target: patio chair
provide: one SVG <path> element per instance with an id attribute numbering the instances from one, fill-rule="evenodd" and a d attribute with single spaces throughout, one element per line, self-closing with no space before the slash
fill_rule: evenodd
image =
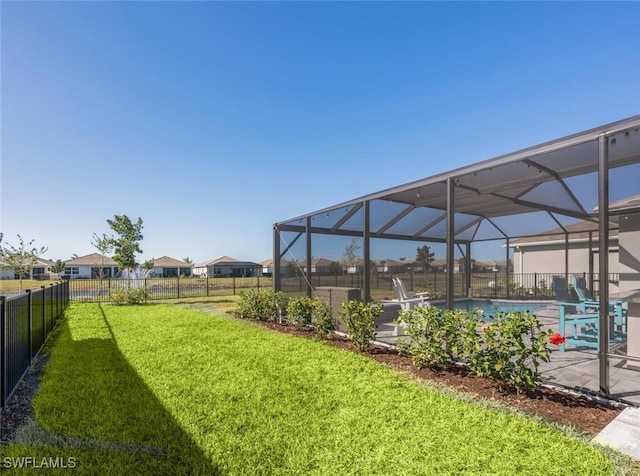
<path id="1" fill-rule="evenodd" d="M 392 282 L 395 295 L 397 299 L 382 301 L 382 303 L 399 304 L 402 310 L 408 310 L 414 307 L 423 307 L 430 306 L 428 299 L 428 293 L 425 292 L 421 293 L 408 294 L 404 285 L 401 279 L 397 277 L 392 277 Z M 395 325 L 392 335 L 396 337 L 399 335 L 400 327 L 404 328 L 405 326 L 404 321 L 399 326 Z"/>
<path id="2" fill-rule="evenodd" d="M 392 280 L 394 290 L 397 300 L 403 310 L 407 310 L 417 306 L 423 307 L 429 305 L 428 296 L 429 293 L 423 292 L 416 293 L 409 295 L 401 279 L 397 277 L 393 277 Z"/>
<path id="3" fill-rule="evenodd" d="M 591 292 L 587 287 L 585 278 L 576 274 L 572 274 L 572 280 L 575 291 L 580 301 L 584 303 L 588 306 L 599 307 L 599 300 L 593 296 Z M 609 300 L 609 313 L 616 315 L 616 330 L 622 332 L 625 326 L 627 311 L 627 303 L 617 300 Z"/>
<path id="4" fill-rule="evenodd" d="M 568 290 L 566 277 L 558 276 L 552 276 L 552 287 L 558 301 L 559 311 L 559 333 L 565 337 L 565 342 L 560 347 L 560 351 L 564 352 L 566 344 L 571 344 L 577 347 L 584 346 L 599 349 L 599 336 L 598 327 L 600 318 L 599 305 L 596 301 L 577 301 L 572 299 Z M 623 338 L 622 332 L 616 332 L 614 316 L 610 315 L 610 342 L 614 344 L 620 342 Z M 569 332 L 566 331 L 569 326 Z"/>

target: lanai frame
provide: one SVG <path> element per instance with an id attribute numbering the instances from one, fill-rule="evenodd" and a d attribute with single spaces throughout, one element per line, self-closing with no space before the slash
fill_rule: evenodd
<path id="1" fill-rule="evenodd" d="M 495 158 L 378 192 L 275 224 L 273 228 L 273 264 L 274 290 L 281 290 L 280 260 L 304 234 L 307 264 L 312 262 L 312 234 L 342 235 L 363 238 L 363 298 L 369 301 L 371 293 L 370 242 L 372 238 L 446 243 L 446 307 L 452 310 L 454 301 L 454 248 L 464 246 L 463 255 L 470 258 L 472 242 L 498 239 L 507 241 L 506 252 L 509 259 L 509 240 L 529 235 L 512 236 L 494 221 L 497 217 L 509 217 L 534 212 L 545 212 L 563 229 L 559 216 L 597 222 L 599 250 L 607 250 L 609 243 L 609 223 L 613 213 L 609 206 L 609 171 L 613 168 L 640 164 L 640 115 L 639 115 Z M 600 308 L 599 391 L 602 396 L 609 396 L 609 347 L 608 307 L 609 299 L 609 253 L 599 252 L 599 304 Z M 597 173 L 597 213 L 588 212 L 567 184 L 566 178 Z M 381 227 L 371 230 L 371 205 L 380 202 L 400 204 L 405 207 Z M 407 223 L 418 209 L 426 209 L 440 213 L 433 221 L 425 224 L 416 221 L 414 233 L 399 233 L 393 229 L 400 222 Z M 312 223 L 312 217 L 327 214 L 345 208 L 345 215 L 329 226 L 319 226 Z M 342 227 L 351 217 L 361 212 L 363 219 L 362 231 L 356 231 Z M 476 235 L 483 223 L 495 231 L 496 236 L 477 240 Z M 535 190 L 539 187 L 551 188 L 556 197 L 535 199 Z M 282 250 L 281 244 L 281 232 L 295 232 L 297 237 Z M 429 232 L 444 220 L 446 224 L 444 235 Z M 310 264 L 307 268 L 307 294 L 312 295 Z M 456 215 L 465 217 L 463 225 L 456 228 Z M 467 275 L 470 280 L 470 259 L 466 259 Z M 629 190 L 630 196 L 639 190 Z M 625 209 L 625 213 L 640 211 Z"/>

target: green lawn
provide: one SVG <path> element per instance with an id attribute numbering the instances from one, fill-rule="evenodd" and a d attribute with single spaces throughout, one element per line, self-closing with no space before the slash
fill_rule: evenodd
<path id="1" fill-rule="evenodd" d="M 606 454 L 577 436 L 513 414 L 470 403 L 416 383 L 363 356 L 345 352 L 324 343 L 274 333 L 234 318 L 166 304 L 131 307 L 91 304 L 73 304 L 60 324 L 39 392 L 35 398 L 36 423 L 22 431 L 13 446 L 1 447 L 1 466 L 8 456 L 74 457 L 73 474 L 318 474 L 406 475 L 413 474 L 545 474 L 613 474 L 613 466 Z"/>

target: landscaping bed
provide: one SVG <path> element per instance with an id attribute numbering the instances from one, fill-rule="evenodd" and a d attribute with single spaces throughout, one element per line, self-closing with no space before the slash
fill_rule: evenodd
<path id="1" fill-rule="evenodd" d="M 335 335 L 325 341 L 335 346 L 353 352 L 363 354 L 396 370 L 408 373 L 420 379 L 444 385 L 458 391 L 468 393 L 510 405 L 520 409 L 579 429 L 591 434 L 596 435 L 603 429 L 622 411 L 622 407 L 614 402 L 610 403 L 590 396 L 558 389 L 543 387 L 533 393 L 522 394 L 510 393 L 500 393 L 492 380 L 471 375 L 462 367 L 452 367 L 438 372 L 427 369 L 419 369 L 414 366 L 410 357 L 403 355 L 387 347 L 375 346 L 368 352 L 362 352 L 356 349 L 347 338 Z M 265 327 L 284 333 L 315 339 L 320 339 L 311 329 L 297 330 L 290 326 L 264 321 L 254 321 Z"/>

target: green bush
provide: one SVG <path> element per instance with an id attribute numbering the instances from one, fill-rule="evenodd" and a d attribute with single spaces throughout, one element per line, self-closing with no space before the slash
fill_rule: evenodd
<path id="1" fill-rule="evenodd" d="M 126 304 L 126 294 L 125 290 L 121 289 L 117 289 L 115 290 L 111 290 L 109 293 L 109 297 L 111 302 L 116 305 L 122 305 Z"/>
<path id="2" fill-rule="evenodd" d="M 536 317 L 528 313 L 498 313 L 486 321 L 476 312 L 443 310 L 433 307 L 422 308 L 418 307 L 400 313 L 396 324 L 404 323 L 410 340 L 397 343 L 399 351 L 410 355 L 415 365 L 419 368 L 441 369 L 456 361 L 464 361 L 472 374 L 492 379 L 497 383 L 500 390 L 522 392 L 531 391 L 539 387 L 541 374 L 538 369 L 540 363 L 549 360 L 550 351 L 547 346 L 552 332 L 542 330 L 542 325 Z"/>
<path id="3" fill-rule="evenodd" d="M 518 392 L 532 391 L 539 386 L 541 374 L 538 370 L 539 362 L 548 362 L 550 351 L 547 346 L 549 339 L 553 332 L 542 330 L 542 326 L 537 317 L 528 313 L 496 313 L 491 321 L 483 324 L 477 344 L 477 351 L 469 356 L 468 363 L 469 369 L 476 375 L 489 378 L 497 382 L 501 390 L 514 390 Z"/>
<path id="4" fill-rule="evenodd" d="M 275 292 L 271 289 L 260 289 L 258 290 L 252 289 L 250 290 L 244 290 L 239 292 L 240 300 L 236 312 L 237 315 L 244 318 L 251 318 L 259 320 L 265 320 L 273 322 L 280 322 L 283 313 L 286 309 L 287 305 L 287 299 L 283 292 Z"/>
<path id="5" fill-rule="evenodd" d="M 110 290 L 109 296 L 112 303 L 118 305 L 132 305 L 145 304 L 148 300 L 150 293 L 149 287 L 135 287 L 137 288 L 122 289 Z"/>
<path id="6" fill-rule="evenodd" d="M 293 298 L 288 301 L 286 309 L 287 323 L 299 330 L 303 328 L 306 325 L 311 323 L 312 315 L 315 306 L 313 298 L 307 297 L 299 297 L 297 298 Z"/>
<path id="7" fill-rule="evenodd" d="M 427 307 L 416 307 L 409 310 L 401 310 L 395 324 L 400 325 L 403 321 L 406 327 L 405 331 L 411 340 L 411 344 L 407 344 L 403 339 L 399 341 L 398 347 L 401 352 L 409 354 L 412 358 L 414 365 L 419 368 L 429 368 L 433 370 L 443 369 L 453 361 L 466 355 L 468 327 L 472 326 L 474 335 L 476 326 L 470 319 L 468 312 L 461 310 L 453 311 L 449 310 L 443 311 L 436 307 L 431 306 Z"/>
<path id="8" fill-rule="evenodd" d="M 314 307 L 313 318 L 313 324 L 314 324 L 316 333 L 325 337 L 329 336 L 335 328 L 335 320 L 333 317 L 333 312 L 329 303 L 321 299 L 315 299 L 313 303 Z"/>
<path id="9" fill-rule="evenodd" d="M 298 297 L 289 300 L 286 307 L 287 323 L 294 326 L 298 330 L 309 324 L 313 324 L 316 333 L 325 337 L 331 334 L 335 327 L 335 321 L 332 316 L 332 309 L 328 303 L 318 298 Z"/>
<path id="10" fill-rule="evenodd" d="M 339 314 L 347 330 L 348 337 L 355 347 L 361 351 L 368 350 L 370 346 L 370 342 L 375 339 L 376 329 L 375 320 L 382 311 L 382 306 L 378 304 L 365 303 L 355 300 L 350 300 L 342 303 Z"/>

